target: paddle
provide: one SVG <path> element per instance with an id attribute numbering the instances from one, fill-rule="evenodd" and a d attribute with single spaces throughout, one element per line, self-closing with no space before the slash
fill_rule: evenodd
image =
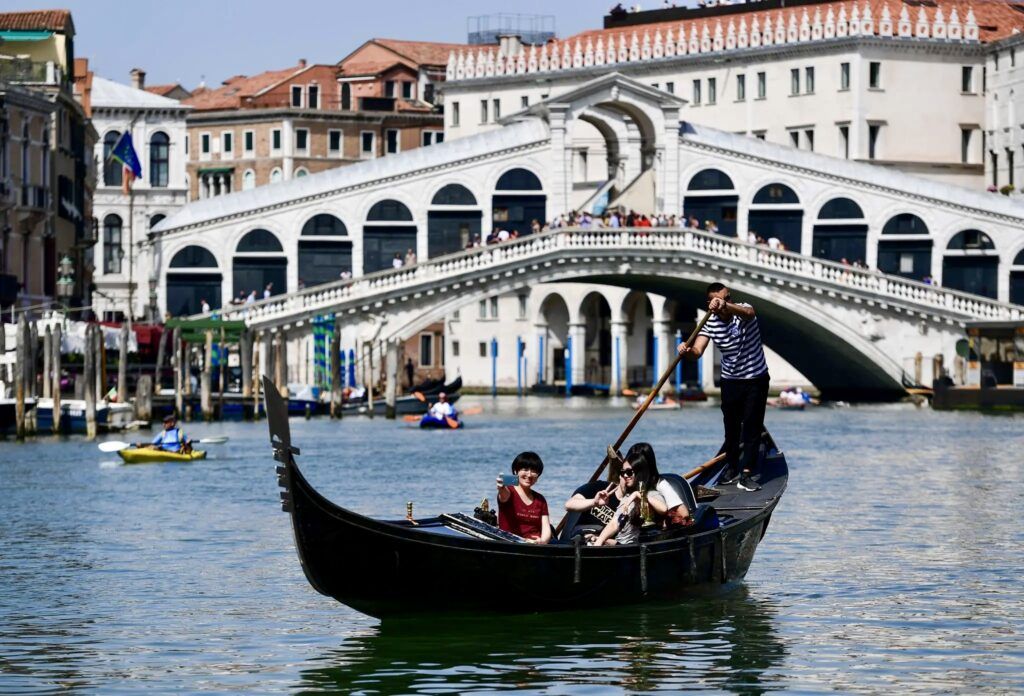
<path id="1" fill-rule="evenodd" d="M 116 452 L 133 447 L 138 447 L 138 443 L 130 443 L 122 441 L 108 441 L 99 443 L 98 448 L 104 452 Z M 227 442 L 229 438 L 225 436 L 217 436 L 193 441 L 193 444 L 223 444 Z"/>
<path id="2" fill-rule="evenodd" d="M 418 391 L 412 392 L 412 396 L 421 402 L 426 402 L 427 400 L 425 396 L 422 392 Z"/>
<path id="3" fill-rule="evenodd" d="M 618 451 L 629 435 L 672 374 L 684 355 L 677 352 L 676 357 L 671 362 L 642 404 L 636 411 L 627 426 L 612 446 L 613 450 Z M 685 343 L 686 347 L 691 347 L 711 315 L 711 312 L 706 312 Z M 607 452 L 601 463 L 589 479 L 591 483 L 598 480 L 609 462 L 609 457 Z M 568 516 L 563 516 L 555 531 L 556 536 L 561 533 Z"/>

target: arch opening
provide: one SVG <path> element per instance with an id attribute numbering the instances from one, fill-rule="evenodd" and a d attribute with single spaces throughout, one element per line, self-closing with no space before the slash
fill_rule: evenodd
<path id="1" fill-rule="evenodd" d="M 232 274 L 234 291 L 240 300 L 255 294 L 256 299 L 283 293 L 287 291 L 287 258 L 283 254 L 283 248 L 277 237 L 268 230 L 257 228 L 247 233 L 238 243 L 232 263 Z"/>
<path id="2" fill-rule="evenodd" d="M 297 245 L 298 255 L 298 282 L 300 288 L 314 286 L 335 281 L 352 273 L 352 243 L 350 239 L 335 239 L 339 237 L 347 237 L 347 229 L 343 221 L 331 214 L 322 213 L 312 217 L 303 225 Z"/>
<path id="3" fill-rule="evenodd" d="M 802 253 L 802 237 L 803 211 L 799 206 L 800 201 L 794 190 L 785 184 L 773 183 L 763 187 L 754 195 L 748 216 L 748 231 L 767 240 L 778 239 L 781 248 Z"/>
<path id="4" fill-rule="evenodd" d="M 737 236 L 737 215 L 739 198 L 732 179 L 721 170 L 710 168 L 697 172 L 690 180 L 684 193 L 683 214 L 685 218 L 695 218 L 701 228 L 705 228 L 708 222 L 714 222 L 720 235 L 733 237 Z"/>
<path id="5" fill-rule="evenodd" d="M 584 353 L 583 358 L 584 379 L 586 383 L 601 388 L 607 388 L 611 381 L 612 360 L 611 307 L 603 295 L 598 292 L 591 292 L 582 301 L 580 307 L 580 315 L 585 325 Z"/>
<path id="6" fill-rule="evenodd" d="M 543 344 L 538 377 L 541 384 L 565 383 L 567 362 L 565 352 L 568 337 L 570 317 L 567 304 L 562 296 L 555 291 L 544 298 L 538 310 L 538 321 L 541 340 Z"/>
<path id="7" fill-rule="evenodd" d="M 518 236 L 525 236 L 532 232 L 534 222 L 542 226 L 546 218 L 546 196 L 542 193 L 543 189 L 539 176 L 522 167 L 506 171 L 499 179 L 495 187 L 495 192 L 492 197 L 492 220 L 495 230 L 515 231 Z"/>
<path id="8" fill-rule="evenodd" d="M 368 212 L 363 234 L 363 273 L 370 273 L 395 267 L 395 259 L 401 261 L 410 250 L 415 250 L 417 229 L 411 212 L 407 206 L 397 200 L 385 199 L 374 204 Z"/>
<path id="9" fill-rule="evenodd" d="M 1013 264 L 1014 268 L 1010 270 L 1009 285 L 1009 301 L 1015 304 L 1024 305 L 1024 249 L 1016 255 Z"/>
<path id="10" fill-rule="evenodd" d="M 924 280 L 930 277 L 931 271 L 933 243 L 927 226 L 921 218 L 911 213 L 901 213 L 890 218 L 883 227 L 878 244 L 877 263 L 878 270 L 884 273 L 899 275 L 914 280 Z"/>
<path id="11" fill-rule="evenodd" d="M 861 207 L 851 199 L 841 197 L 828 200 L 821 209 L 813 230 L 813 243 L 812 252 L 815 257 L 838 262 L 847 262 L 855 264 L 865 264 L 867 256 L 867 240 L 868 226 Z"/>
<path id="12" fill-rule="evenodd" d="M 995 251 L 995 247 L 990 237 L 980 230 L 968 229 L 956 233 L 948 244 L 946 252 L 943 257 L 943 271 L 942 282 L 946 287 L 995 299 L 998 295 L 998 272 L 999 258 Z"/>
<path id="13" fill-rule="evenodd" d="M 434 257 L 454 252 L 467 248 L 480 240 L 482 213 L 478 206 L 476 198 L 468 188 L 458 184 L 448 184 L 437 191 L 431 201 L 431 206 L 444 206 L 444 210 L 432 208 L 428 211 L 428 257 Z"/>
<path id="14" fill-rule="evenodd" d="M 223 278 L 214 255 L 207 248 L 197 245 L 189 245 L 178 251 L 171 259 L 165 279 L 166 310 L 174 316 L 186 316 L 200 313 L 204 299 L 213 311 L 222 307 L 222 292 Z"/>

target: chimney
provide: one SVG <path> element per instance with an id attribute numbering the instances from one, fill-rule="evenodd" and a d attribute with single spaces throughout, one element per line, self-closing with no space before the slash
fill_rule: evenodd
<path id="1" fill-rule="evenodd" d="M 130 72 L 131 76 L 132 86 L 135 89 L 140 90 L 144 89 L 146 72 L 138 68 L 133 68 Z"/>
<path id="2" fill-rule="evenodd" d="M 518 54 L 522 48 L 522 41 L 520 36 L 516 34 L 502 34 L 498 36 L 499 42 L 499 54 L 507 56 Z"/>
<path id="3" fill-rule="evenodd" d="M 304 58 L 300 58 L 298 62 L 299 69 L 300 68 L 305 68 L 307 65 L 307 60 Z"/>

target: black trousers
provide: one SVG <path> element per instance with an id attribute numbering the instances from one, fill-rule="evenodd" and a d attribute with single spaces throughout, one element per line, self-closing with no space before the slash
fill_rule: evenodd
<path id="1" fill-rule="evenodd" d="M 769 376 L 767 372 L 762 376 L 750 379 L 722 379 L 720 384 L 721 390 L 721 405 L 724 423 L 727 471 L 733 474 L 743 471 L 751 471 L 756 462 L 760 436 L 764 427 L 764 418 L 769 385 Z"/>

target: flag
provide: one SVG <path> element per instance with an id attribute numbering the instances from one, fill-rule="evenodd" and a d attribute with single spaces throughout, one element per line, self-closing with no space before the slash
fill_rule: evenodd
<path id="1" fill-rule="evenodd" d="M 134 147 L 130 133 L 126 131 L 117 142 L 109 156 L 123 165 L 124 169 L 123 184 L 124 192 L 126 193 L 130 190 L 131 183 L 134 179 L 142 177 L 142 170 L 140 162 Z"/>

